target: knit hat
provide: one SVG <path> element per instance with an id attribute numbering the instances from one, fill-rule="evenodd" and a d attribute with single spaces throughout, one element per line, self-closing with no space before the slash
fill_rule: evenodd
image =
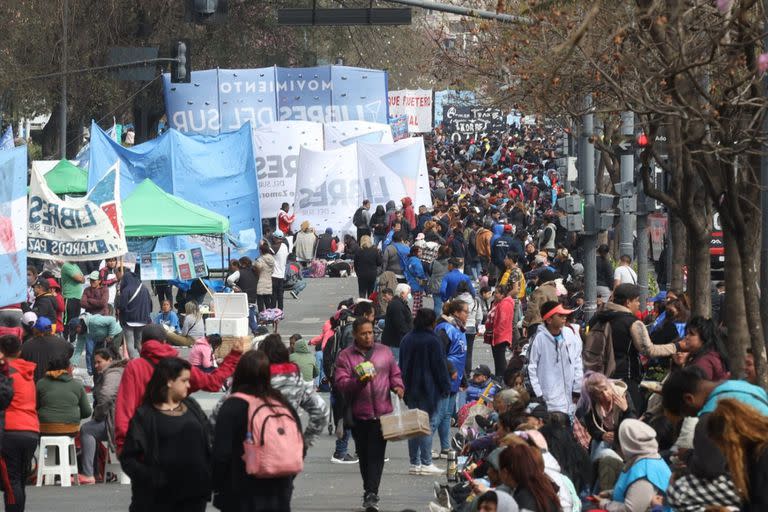
<path id="1" fill-rule="evenodd" d="M 41 332 L 50 332 L 52 327 L 52 323 L 50 319 L 46 317 L 39 317 L 32 328 Z"/>
<path id="2" fill-rule="evenodd" d="M 548 269 L 545 269 L 538 274 L 538 281 L 540 284 L 548 282 L 553 281 L 555 280 L 556 276 L 554 272 Z"/>
<path id="3" fill-rule="evenodd" d="M 22 323 L 27 326 L 33 326 L 36 322 L 38 318 L 37 314 L 36 313 L 32 311 L 27 311 L 29 312 L 25 312 L 22 316 Z"/>
<path id="4" fill-rule="evenodd" d="M 649 425 L 639 420 L 633 419 L 626 419 L 621 424 L 619 428 L 619 440 L 622 450 L 625 455 L 627 460 L 641 456 L 654 455 L 658 453 L 658 443 L 656 439 L 656 431 Z"/>

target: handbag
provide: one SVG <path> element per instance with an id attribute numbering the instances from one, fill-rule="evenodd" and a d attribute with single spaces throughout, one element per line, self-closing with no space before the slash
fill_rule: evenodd
<path id="1" fill-rule="evenodd" d="M 483 334 L 483 343 L 490 345 L 492 345 L 493 341 L 493 325 L 496 312 L 494 307 L 489 312 L 487 318 L 485 322 L 485 330 Z"/>

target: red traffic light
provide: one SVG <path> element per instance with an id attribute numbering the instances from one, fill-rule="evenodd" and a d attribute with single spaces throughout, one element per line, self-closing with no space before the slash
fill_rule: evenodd
<path id="1" fill-rule="evenodd" d="M 637 142 L 638 146 L 643 148 L 647 147 L 648 143 L 648 138 L 646 134 L 641 132 L 637 139 Z"/>

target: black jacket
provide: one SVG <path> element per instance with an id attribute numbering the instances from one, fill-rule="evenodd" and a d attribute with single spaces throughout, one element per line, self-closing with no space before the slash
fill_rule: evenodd
<path id="1" fill-rule="evenodd" d="M 611 336 L 614 352 L 616 367 L 611 377 L 625 381 L 632 380 L 640 381 L 641 377 L 641 366 L 639 354 L 632 340 L 630 330 L 637 318 L 630 313 L 603 309 L 593 316 L 589 323 L 590 328 L 599 322 L 610 322 L 611 328 Z"/>
<path id="2" fill-rule="evenodd" d="M 385 326 L 382 335 L 382 343 L 391 347 L 399 347 L 402 339 L 406 334 L 412 330 L 412 313 L 407 303 L 401 297 L 397 296 L 392 299 L 387 308 L 385 316 Z"/>
<path id="3" fill-rule="evenodd" d="M 209 500 L 211 491 L 210 465 L 211 459 L 211 433 L 207 417 L 194 399 L 187 397 L 183 402 L 201 426 L 203 437 L 201 441 L 204 447 L 197 470 L 208 472 L 205 485 L 194 489 L 183 489 L 169 487 L 169 475 L 160 467 L 159 452 L 160 441 L 157 434 L 157 414 L 163 414 L 153 410 L 153 406 L 145 404 L 138 408 L 130 422 L 123 449 L 119 457 L 122 468 L 131 479 L 131 487 L 132 500 L 129 510 L 133 512 L 146 511 L 159 512 L 170 508 L 168 502 L 173 503 L 173 497 L 181 492 L 188 496 L 195 495 L 200 499 Z M 192 446 L 178 447 L 187 451 L 197 448 Z"/>
<path id="4" fill-rule="evenodd" d="M 252 268 L 241 268 L 239 271 L 239 277 L 236 283 L 238 288 L 243 292 L 247 294 L 247 299 L 250 304 L 256 304 L 258 277 Z"/>
<path id="5" fill-rule="evenodd" d="M 382 253 L 375 247 L 370 247 L 368 248 L 358 250 L 354 257 L 354 266 L 356 274 L 361 277 L 370 279 L 375 278 L 382 263 Z"/>
<path id="6" fill-rule="evenodd" d="M 613 288 L 614 276 L 614 271 L 610 262 L 607 258 L 601 257 L 596 257 L 597 282 L 597 286 L 605 286 L 611 289 Z"/>
<path id="7" fill-rule="evenodd" d="M 57 306 L 55 297 L 50 294 L 45 294 L 35 298 L 35 302 L 31 310 L 36 313 L 38 317 L 46 317 L 51 321 L 52 325 L 56 325 L 57 321 L 57 317 L 56 308 Z"/>
<path id="8" fill-rule="evenodd" d="M 72 357 L 74 350 L 73 345 L 60 337 L 55 335 L 50 334 L 41 336 L 34 336 L 22 344 L 21 353 L 21 359 L 35 363 L 34 377 L 35 383 L 43 378 L 51 361 L 68 360 Z"/>

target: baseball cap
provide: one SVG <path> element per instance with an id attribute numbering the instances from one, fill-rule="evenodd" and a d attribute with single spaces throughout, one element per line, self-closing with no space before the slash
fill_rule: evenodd
<path id="1" fill-rule="evenodd" d="M 563 305 L 554 301 L 549 301 L 541 306 L 541 310 L 542 320 L 546 320 L 550 318 L 556 314 L 561 314 L 567 316 L 571 314 L 573 310 L 566 309 Z"/>
<path id="2" fill-rule="evenodd" d="M 46 317 L 38 317 L 33 327 L 33 328 L 41 332 L 46 332 L 50 331 L 52 326 L 52 322 Z"/>
<path id="3" fill-rule="evenodd" d="M 660 292 L 649 301 L 653 303 L 665 301 L 667 296 L 667 292 L 663 290 L 662 291 L 658 291 Z"/>
<path id="4" fill-rule="evenodd" d="M 274 231 L 273 236 L 277 238 L 284 238 L 284 233 L 279 229 L 278 229 Z"/>
<path id="5" fill-rule="evenodd" d="M 88 279 L 94 281 L 99 280 L 99 272 L 97 271 L 93 271 L 88 275 Z"/>
<path id="6" fill-rule="evenodd" d="M 482 375 L 486 377 L 490 377 L 492 374 L 489 367 L 486 365 L 479 365 L 474 369 L 472 373 L 474 374 L 478 374 Z"/>
<path id="7" fill-rule="evenodd" d="M 56 289 L 60 290 L 61 288 L 58 282 L 53 278 L 48 278 L 47 281 L 51 289 Z"/>
<path id="8" fill-rule="evenodd" d="M 34 286 L 38 286 L 42 288 L 42 289 L 46 291 L 50 290 L 51 286 L 48 280 L 44 279 L 39 279 L 35 282 Z"/>

